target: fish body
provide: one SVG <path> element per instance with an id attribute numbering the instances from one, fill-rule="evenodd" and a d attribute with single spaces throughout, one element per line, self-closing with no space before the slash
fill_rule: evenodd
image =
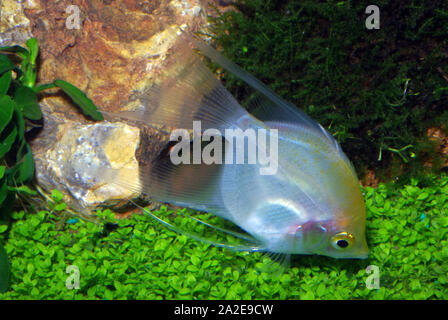
<path id="1" fill-rule="evenodd" d="M 259 164 L 225 165 L 221 182 L 221 190 L 226 213 L 222 216 L 230 220 L 245 230 L 263 243 L 266 251 L 295 254 L 319 254 L 339 258 L 367 258 L 368 250 L 364 235 L 365 221 L 365 207 L 356 175 L 352 166 L 335 141 L 329 140 L 327 136 L 303 126 L 281 122 L 265 122 L 264 126 L 278 130 L 278 172 L 273 175 L 261 175 Z M 351 249 L 341 248 L 331 239 L 336 235 L 345 233 L 349 236 Z M 257 120 L 253 126 L 257 127 Z"/>
<path id="2" fill-rule="evenodd" d="M 276 152 L 277 157 L 271 159 L 276 172 L 269 174 L 261 174 L 267 163 L 248 163 L 249 153 L 245 154 L 243 163 L 195 164 L 174 164 L 167 158 L 141 170 L 141 181 L 144 191 L 157 200 L 209 212 L 231 221 L 251 235 L 258 244 L 252 250 L 292 254 L 317 254 L 340 258 L 367 258 L 368 250 L 365 235 L 366 211 L 355 170 L 339 145 L 325 129 L 302 112 L 279 97 L 259 81 L 235 65 L 203 42 L 189 38 L 182 40 L 175 52 L 178 72 L 172 73 L 165 81 L 149 90 L 147 103 L 142 110 L 118 115 L 144 122 L 166 124 L 178 128 L 191 128 L 193 121 L 200 121 L 203 127 L 197 137 L 201 137 L 203 130 L 214 128 L 220 132 L 230 129 L 265 131 L 268 138 L 276 138 L 260 145 L 258 140 L 253 150 Z M 258 105 L 260 112 L 255 116 L 248 113 L 220 83 L 192 50 L 191 46 L 252 86 L 258 92 L 261 99 Z M 226 143 L 225 155 L 237 149 L 233 143 L 229 150 Z M 116 183 L 132 186 L 134 181 L 118 181 L 114 179 Z"/>

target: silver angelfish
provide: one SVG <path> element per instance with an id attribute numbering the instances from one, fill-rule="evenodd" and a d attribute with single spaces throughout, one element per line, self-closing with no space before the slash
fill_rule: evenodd
<path id="1" fill-rule="evenodd" d="M 276 132 L 278 157 L 275 161 L 276 174 L 261 174 L 260 169 L 265 168 L 267 164 L 227 164 L 174 164 L 167 158 L 141 168 L 140 182 L 126 180 L 123 174 L 119 177 L 110 169 L 100 173 L 111 182 L 138 190 L 137 184 L 143 186 L 144 193 L 159 201 L 209 212 L 231 221 L 252 236 L 256 244 L 241 247 L 246 250 L 293 254 L 316 254 L 339 258 L 366 258 L 369 252 L 365 236 L 366 210 L 357 177 L 353 167 L 334 138 L 320 125 L 290 103 L 286 102 L 255 78 L 240 68 L 203 42 L 189 37 L 181 37 L 173 50 L 175 62 L 160 84 L 150 87 L 145 96 L 145 107 L 141 110 L 116 114 L 104 113 L 107 119 L 119 117 L 176 128 L 192 129 L 193 121 L 201 121 L 202 130 L 214 128 L 221 132 L 227 129 L 250 129 Z M 244 109 L 205 65 L 193 48 L 254 88 L 260 97 L 257 104 L 258 113 L 254 116 Z M 258 150 L 272 147 L 270 142 L 264 146 L 255 146 Z M 172 226 L 155 216 L 158 220 L 167 225 Z"/>

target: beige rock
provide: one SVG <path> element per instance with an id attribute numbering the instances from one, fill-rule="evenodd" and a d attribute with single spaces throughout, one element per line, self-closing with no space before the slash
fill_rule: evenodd
<path id="1" fill-rule="evenodd" d="M 26 8 L 31 8 L 35 6 L 34 1 L 25 1 L 21 2 L 16 0 L 2 0 L 0 3 L 0 46 L 19 45 L 24 45 L 27 39 L 31 38 L 31 28 L 29 19 L 26 17 L 24 12 Z"/>
<path id="2" fill-rule="evenodd" d="M 139 109 L 144 103 L 145 90 L 155 82 L 167 63 L 170 50 L 180 30 L 206 31 L 208 25 L 207 18 L 210 3 L 219 6 L 219 0 L 162 0 L 146 1 L 62 0 L 58 1 L 32 0 L 25 1 L 3 0 L 0 24 L 0 45 L 22 45 L 31 36 L 38 37 L 40 48 L 40 68 L 38 79 L 40 83 L 47 83 L 57 79 L 66 80 L 83 90 L 101 110 L 113 112 Z M 41 97 L 40 103 L 44 113 L 44 127 L 37 139 L 31 143 L 36 164 L 36 175 L 38 183 L 49 191 L 56 188 L 65 193 L 66 200 L 88 210 L 93 209 L 98 205 L 119 199 L 137 197 L 138 190 L 130 190 L 99 182 L 98 175 L 102 166 L 110 166 L 138 180 L 139 163 L 151 163 L 166 147 L 169 134 L 166 129 L 148 125 L 143 128 L 128 123 L 93 123 L 80 114 L 69 98 L 56 89 Z"/>
<path id="3" fill-rule="evenodd" d="M 138 162 L 135 155 L 139 145 L 140 129 L 121 123 L 100 122 L 95 124 L 81 125 L 76 122 L 67 120 L 52 127 L 55 139 L 46 139 L 47 147 L 44 151 L 36 150 L 35 155 L 36 164 L 41 170 L 37 170 L 37 179 L 48 189 L 57 187 L 78 201 L 78 206 L 86 208 L 125 198 L 135 198 L 140 194 L 138 189 L 126 189 L 121 186 L 110 183 L 106 183 L 101 174 L 107 167 L 116 170 L 117 174 L 126 174 L 129 179 L 138 182 Z"/>

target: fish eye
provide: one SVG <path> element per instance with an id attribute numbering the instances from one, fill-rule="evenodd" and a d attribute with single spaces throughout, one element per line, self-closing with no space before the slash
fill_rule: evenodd
<path id="1" fill-rule="evenodd" d="M 331 245 L 336 249 L 343 250 L 350 247 L 354 242 L 354 238 L 353 235 L 347 232 L 342 232 L 335 234 L 331 239 Z"/>

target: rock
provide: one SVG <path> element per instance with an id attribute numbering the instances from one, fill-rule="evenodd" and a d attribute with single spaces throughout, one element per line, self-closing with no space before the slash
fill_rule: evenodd
<path id="1" fill-rule="evenodd" d="M 93 101 L 98 106 L 108 111 L 132 110 L 138 102 L 138 95 L 154 82 L 164 65 L 167 53 L 175 41 L 179 29 L 194 31 L 205 30 L 208 22 L 204 6 L 199 0 L 119 1 L 74 1 L 70 0 L 52 1 L 35 0 L 39 3 L 38 7 L 25 11 L 27 16 L 32 22 L 32 34 L 38 38 L 41 46 L 41 66 L 39 76 L 41 83 L 50 82 L 57 78 L 68 81 L 83 90 Z M 44 99 L 44 103 L 54 112 L 73 113 L 73 107 L 64 100 Z M 79 23 L 72 17 L 79 17 Z"/>
<path id="2" fill-rule="evenodd" d="M 47 1 L 41 0 L 17 1 L 13 0 L 3 0 L 0 24 L 0 45 L 24 44 L 30 36 L 38 37 L 40 49 L 38 83 L 48 83 L 60 78 L 70 82 L 85 92 L 101 110 L 112 112 L 135 109 L 144 103 L 144 92 L 154 83 L 168 62 L 169 50 L 173 45 L 180 30 L 207 31 L 207 11 L 212 3 L 219 8 L 219 1 L 193 0 L 154 0 L 148 1 L 126 0 L 121 1 L 99 0 L 86 1 L 74 0 Z M 42 95 L 40 102 L 44 115 L 44 129 L 31 144 L 36 165 L 36 177 L 39 184 L 48 191 L 55 188 L 65 193 L 66 201 L 87 211 L 93 210 L 99 205 L 138 195 L 139 190 L 124 190 L 115 186 L 101 184 L 89 174 L 90 170 L 99 170 L 105 165 L 125 170 L 138 180 L 139 162 L 152 162 L 167 145 L 169 133 L 166 128 L 155 127 L 150 124 L 142 128 L 133 123 L 117 122 L 94 123 L 82 116 L 67 96 L 55 89 Z"/>
<path id="3" fill-rule="evenodd" d="M 448 168 L 448 135 L 444 131 L 442 128 L 431 127 L 427 130 L 426 134 L 430 141 L 434 142 L 434 151 L 439 156 L 437 157 L 443 161 L 439 164 L 441 168 Z M 424 164 L 425 166 L 430 168 L 434 167 L 434 160 L 429 158 Z"/>
<path id="4" fill-rule="evenodd" d="M 101 172 L 106 167 L 131 174 L 130 178 L 138 182 L 138 163 L 134 154 L 138 148 L 140 132 L 138 128 L 130 126 L 124 123 L 118 123 L 100 122 L 81 126 L 73 121 L 58 122 L 54 119 L 51 133 L 46 140 L 46 148 L 42 150 L 37 150 L 34 154 L 37 167 L 41 169 L 36 172 L 39 183 L 49 189 L 56 187 L 77 200 L 83 206 L 91 207 L 118 199 L 137 197 L 140 193 L 138 189 L 124 189 L 118 185 L 106 184 L 98 178 L 97 172 Z"/>
<path id="5" fill-rule="evenodd" d="M 0 3 L 0 46 L 19 45 L 24 45 L 31 36 L 31 28 L 29 19 L 26 17 L 24 12 L 25 8 L 21 2 L 16 0 L 2 0 Z M 33 1 L 29 1 L 28 7 L 31 8 L 35 5 Z"/>
<path id="6" fill-rule="evenodd" d="M 364 186 L 365 187 L 370 187 L 375 188 L 378 186 L 379 180 L 377 176 L 376 178 L 375 171 L 371 169 L 367 169 L 366 172 L 365 176 L 360 180 L 360 184 Z"/>

